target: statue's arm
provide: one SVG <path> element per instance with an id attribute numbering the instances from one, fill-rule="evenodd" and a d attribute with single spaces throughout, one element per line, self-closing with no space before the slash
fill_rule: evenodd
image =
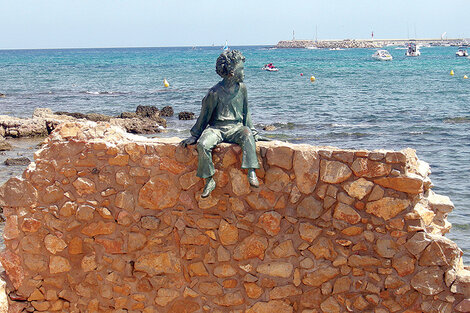
<path id="1" fill-rule="evenodd" d="M 248 103 L 247 92 L 246 86 L 243 83 L 242 87 L 243 93 L 243 124 L 252 130 L 253 135 L 256 140 L 256 137 L 258 133 L 256 129 L 254 127 L 251 119 L 251 115 Z"/>
<path id="2" fill-rule="evenodd" d="M 215 107 L 216 103 L 216 95 L 213 90 L 209 90 L 209 91 L 202 101 L 201 111 L 195 124 L 191 129 L 190 134 L 198 139 L 202 133 L 209 123 Z"/>
<path id="3" fill-rule="evenodd" d="M 247 92 L 246 86 L 244 84 L 243 87 L 244 98 L 243 103 L 243 110 L 244 126 L 246 126 L 250 128 L 253 134 L 255 141 L 268 141 L 271 140 L 267 138 L 260 135 L 256 129 L 254 127 L 252 122 L 251 115 L 248 103 Z"/>
<path id="4" fill-rule="evenodd" d="M 186 146 L 195 144 L 202 133 L 207 126 L 213 113 L 216 103 L 217 98 L 213 90 L 209 90 L 209 91 L 202 101 L 201 111 L 195 124 L 190 130 L 191 136 L 181 142 L 181 145 Z"/>

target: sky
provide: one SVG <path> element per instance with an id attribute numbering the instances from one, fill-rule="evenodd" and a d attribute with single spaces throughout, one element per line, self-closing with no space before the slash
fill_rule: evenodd
<path id="1" fill-rule="evenodd" d="M 468 14 L 470 7 L 470 0 L 405 0 L 382 1 L 374 0 L 245 0 L 218 1 L 212 0 L 0 0 L 0 49 L 84 48 L 117 47 L 146 47 L 223 45 L 227 39 L 230 46 L 245 45 L 275 45 L 278 41 L 292 39 L 294 30 L 296 39 L 368 39 L 373 31 L 375 39 L 410 38 L 440 38 L 445 31 L 448 38 L 470 38 L 470 28 Z"/>

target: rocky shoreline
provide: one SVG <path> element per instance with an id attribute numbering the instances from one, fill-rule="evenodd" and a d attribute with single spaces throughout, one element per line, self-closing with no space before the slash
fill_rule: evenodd
<path id="1" fill-rule="evenodd" d="M 46 137 L 62 122 L 71 122 L 79 120 L 87 120 L 97 122 L 103 121 L 108 122 L 112 125 L 120 126 L 130 133 L 139 134 L 152 134 L 159 133 L 165 130 L 166 126 L 166 119 L 163 117 L 170 117 L 174 115 L 174 109 L 170 106 L 165 106 L 160 110 L 154 106 L 138 106 L 135 112 L 123 112 L 117 116 L 112 116 L 96 113 L 58 112 L 53 112 L 48 108 L 38 108 L 34 110 L 31 118 L 21 118 L 4 115 L 0 115 L 0 151 L 8 150 L 12 148 L 4 138 Z M 195 114 L 190 112 L 179 112 L 178 119 L 195 119 Z"/>

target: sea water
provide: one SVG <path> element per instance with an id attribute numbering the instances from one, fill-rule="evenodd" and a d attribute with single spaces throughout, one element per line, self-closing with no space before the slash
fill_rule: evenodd
<path id="1" fill-rule="evenodd" d="M 470 91 L 470 79 L 463 79 L 464 75 L 470 76 L 470 59 L 455 57 L 456 47 L 441 47 L 421 48 L 421 57 L 404 57 L 404 50 L 388 48 L 394 59 L 390 63 L 371 59 L 374 49 L 354 49 L 338 51 L 297 49 L 278 49 L 251 47 L 231 47 L 242 51 L 246 58 L 245 77 L 254 125 L 260 129 L 266 125 L 274 125 L 277 130 L 262 133 L 272 138 L 291 142 L 333 146 L 355 149 L 387 149 L 398 150 L 409 147 L 416 149 L 419 158 L 431 164 L 435 192 L 450 197 L 456 208 L 448 218 L 453 227 L 448 237 L 456 242 L 463 251 L 466 264 L 470 261 Z M 0 50 L 0 92 L 7 96 L 0 99 L 0 113 L 20 117 L 30 117 L 35 108 L 45 107 L 60 111 L 117 115 L 124 111 L 134 112 L 137 105 L 172 106 L 176 112 L 187 111 L 199 113 L 201 101 L 208 89 L 220 80 L 215 71 L 215 60 L 221 52 L 220 47 L 196 47 L 188 48 L 71 49 L 65 50 Z M 194 121 L 180 121 L 174 116 L 168 119 L 168 132 L 158 135 L 186 137 Z M 32 155 L 36 143 L 19 140 L 15 145 L 18 149 L 1 156 L 0 162 L 13 154 Z M 0 169 L 0 182 L 4 182 L 16 170 L 2 165 Z M 273 63 L 280 72 L 267 72 L 260 69 L 267 63 Z M 169 88 L 162 87 L 165 77 L 170 84 Z M 311 76 L 317 79 L 313 82 L 309 81 Z M 456 75 L 449 75 L 452 69 Z"/>

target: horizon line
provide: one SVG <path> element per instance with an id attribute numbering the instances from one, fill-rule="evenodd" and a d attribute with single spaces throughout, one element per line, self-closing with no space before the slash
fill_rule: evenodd
<path id="1" fill-rule="evenodd" d="M 223 45 L 183 45 L 179 46 L 122 46 L 100 47 L 63 47 L 61 48 L 57 47 L 51 48 L 53 47 L 45 48 L 0 48 L 0 51 L 4 51 L 27 50 L 68 50 L 91 49 L 135 49 L 158 48 L 214 48 L 223 47 Z M 243 45 L 231 45 L 231 47 L 245 47 L 270 46 L 274 47 L 276 45 L 268 44 L 247 44 Z"/>

